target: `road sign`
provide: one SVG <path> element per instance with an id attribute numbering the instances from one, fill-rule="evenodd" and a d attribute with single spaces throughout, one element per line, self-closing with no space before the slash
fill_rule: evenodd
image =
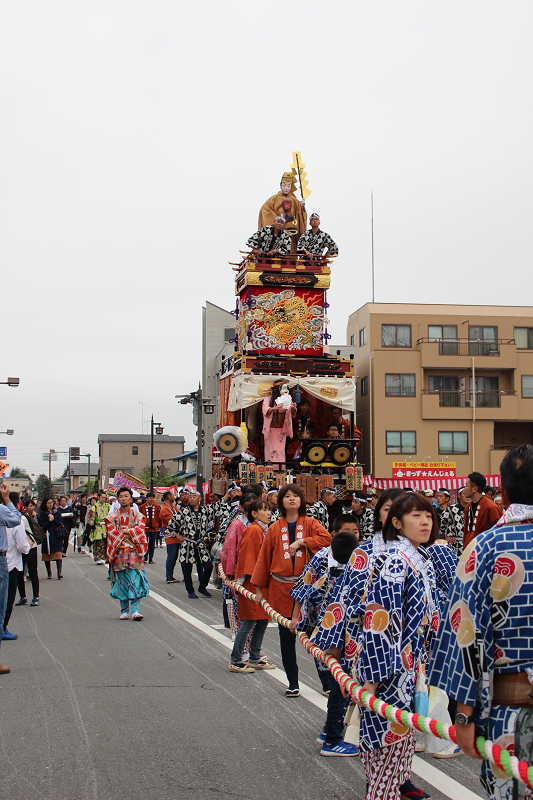
<path id="1" fill-rule="evenodd" d="M 57 455 L 54 450 L 49 452 L 51 453 L 43 453 L 42 455 L 42 459 L 46 461 L 57 461 L 58 456 Z"/>
<path id="2" fill-rule="evenodd" d="M 7 447 L 0 447 L 0 459 L 4 459 L 7 458 Z"/>

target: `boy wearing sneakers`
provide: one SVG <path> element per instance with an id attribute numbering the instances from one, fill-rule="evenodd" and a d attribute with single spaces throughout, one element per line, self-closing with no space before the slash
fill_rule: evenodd
<path id="1" fill-rule="evenodd" d="M 302 630 L 311 635 L 327 605 L 327 596 L 337 577 L 341 574 L 358 544 L 358 521 L 350 514 L 341 514 L 334 521 L 331 545 L 322 549 L 313 557 L 291 592 L 295 600 L 295 604 L 290 627 L 291 631 Z M 328 756 L 348 757 L 358 755 L 358 747 L 343 740 L 344 716 L 348 701 L 344 699 L 339 685 L 328 670 L 320 669 L 317 661 L 317 667 L 328 701 L 327 716 L 324 731 L 319 736 L 318 741 L 322 744 L 321 755 Z"/>

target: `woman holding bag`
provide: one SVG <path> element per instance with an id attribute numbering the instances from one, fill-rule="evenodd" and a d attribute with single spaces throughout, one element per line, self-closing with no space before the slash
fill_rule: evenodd
<path id="1" fill-rule="evenodd" d="M 61 513 L 59 509 L 54 509 L 54 502 L 52 498 L 44 498 L 41 503 L 40 510 L 38 517 L 39 526 L 45 531 L 46 536 L 42 543 L 42 559 L 45 563 L 48 579 L 52 578 L 50 561 L 56 561 L 57 575 L 58 580 L 62 579 L 63 539 L 68 533 L 62 524 L 61 517 Z"/>

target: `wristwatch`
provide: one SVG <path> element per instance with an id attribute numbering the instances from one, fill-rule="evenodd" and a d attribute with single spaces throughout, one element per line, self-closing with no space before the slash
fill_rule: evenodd
<path id="1" fill-rule="evenodd" d="M 475 721 L 474 715 L 468 716 L 460 712 L 455 715 L 455 725 L 465 726 Z"/>

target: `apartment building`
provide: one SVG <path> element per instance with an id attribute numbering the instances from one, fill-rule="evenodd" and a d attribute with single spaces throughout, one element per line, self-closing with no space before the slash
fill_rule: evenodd
<path id="1" fill-rule="evenodd" d="M 348 317 L 347 343 L 355 348 L 357 384 L 357 424 L 364 436 L 358 451 L 360 461 L 365 464 L 365 474 L 384 479 L 396 478 L 399 464 L 441 464 L 441 471 L 463 477 L 474 469 L 488 475 L 496 474 L 505 451 L 516 444 L 533 443 L 533 307 L 395 304 L 369 303 Z"/>

